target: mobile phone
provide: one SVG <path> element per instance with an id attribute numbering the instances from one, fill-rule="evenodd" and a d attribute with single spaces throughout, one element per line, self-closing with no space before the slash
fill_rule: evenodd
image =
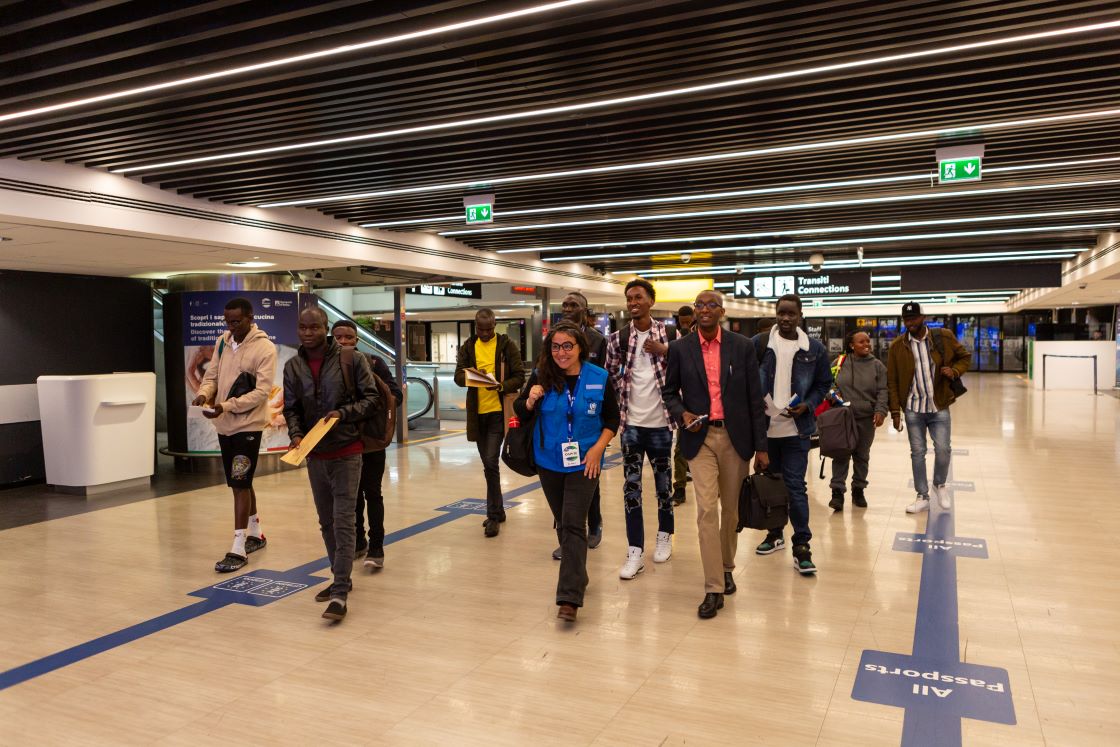
<path id="1" fill-rule="evenodd" d="M 708 414 L 704 414 L 697 417 L 692 423 L 689 427 L 690 428 L 696 427 L 702 425 L 709 419 L 710 415 Z"/>

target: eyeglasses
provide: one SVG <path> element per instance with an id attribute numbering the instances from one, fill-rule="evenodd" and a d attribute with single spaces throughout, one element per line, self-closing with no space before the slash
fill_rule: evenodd
<path id="1" fill-rule="evenodd" d="M 571 342 L 566 342 L 562 343 L 551 343 L 551 350 L 554 352 L 562 351 L 566 352 L 570 352 L 576 347 L 575 343 Z"/>
<path id="2" fill-rule="evenodd" d="M 714 310 L 722 307 L 722 304 L 716 301 L 702 302 L 698 301 L 694 303 L 694 307 L 697 311 L 708 310 Z"/>

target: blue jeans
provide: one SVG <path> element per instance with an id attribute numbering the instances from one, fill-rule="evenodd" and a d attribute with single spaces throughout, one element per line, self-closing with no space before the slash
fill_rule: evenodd
<path id="1" fill-rule="evenodd" d="M 950 437 L 951 433 L 951 420 L 949 410 L 945 409 L 934 413 L 918 413 L 905 409 L 905 421 L 910 445 L 914 485 L 917 494 L 924 498 L 929 497 L 929 484 L 927 478 L 925 461 L 927 450 L 926 431 L 934 443 L 935 457 L 933 475 L 934 486 L 941 486 L 947 483 L 951 457 Z"/>
<path id="2" fill-rule="evenodd" d="M 790 496 L 789 517 L 794 529 L 792 540 L 794 545 L 808 545 L 812 537 L 809 525 L 809 503 L 805 478 L 808 465 L 809 439 L 798 436 L 780 438 L 768 438 L 768 452 L 770 463 L 770 471 L 781 474 Z M 770 533 L 779 537 L 784 530 L 780 529 Z"/>
<path id="3" fill-rule="evenodd" d="M 660 532 L 674 533 L 674 518 L 671 497 L 671 487 L 672 432 L 668 427 L 654 428 L 627 426 L 621 435 L 621 445 L 624 462 L 624 498 L 627 538 L 630 546 L 644 548 L 644 525 L 642 507 L 642 470 L 644 458 L 648 458 L 652 466 L 658 503 L 658 528 Z"/>

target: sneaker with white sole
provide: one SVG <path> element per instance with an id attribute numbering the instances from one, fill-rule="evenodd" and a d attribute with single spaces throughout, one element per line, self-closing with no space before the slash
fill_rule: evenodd
<path id="1" fill-rule="evenodd" d="M 663 563 L 669 560 L 672 554 L 672 535 L 666 532 L 658 531 L 656 538 L 656 544 L 653 559 L 655 563 Z"/>
<path id="2" fill-rule="evenodd" d="M 363 563 L 363 567 L 373 570 L 384 568 L 384 555 L 383 551 L 370 550 L 368 553 Z"/>
<path id="3" fill-rule="evenodd" d="M 910 514 L 914 514 L 928 511 L 930 502 L 928 498 L 919 494 L 915 501 L 906 507 L 906 512 Z"/>
<path id="4" fill-rule="evenodd" d="M 762 543 L 756 547 L 756 554 L 761 555 L 767 555 L 778 551 L 785 546 L 784 538 L 780 535 L 776 535 L 768 534 Z"/>
<path id="5" fill-rule="evenodd" d="M 943 511 L 948 511 L 952 509 L 952 502 L 948 488 L 945 484 L 940 486 L 934 486 L 933 491 L 938 500 L 940 507 Z"/>
<path id="6" fill-rule="evenodd" d="M 621 579 L 633 579 L 637 575 L 644 570 L 643 553 L 642 548 L 630 546 L 628 552 L 628 556 L 626 561 L 620 570 L 619 575 Z"/>

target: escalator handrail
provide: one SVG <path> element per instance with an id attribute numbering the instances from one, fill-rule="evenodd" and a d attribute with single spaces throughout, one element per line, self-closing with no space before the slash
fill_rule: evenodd
<path id="1" fill-rule="evenodd" d="M 395 350 L 389 345 L 366 329 L 340 310 L 322 298 L 318 296 L 318 304 L 329 316 L 333 314 L 337 319 L 354 322 L 359 342 L 359 349 L 363 352 L 373 352 L 388 358 L 390 363 L 396 362 Z"/>

